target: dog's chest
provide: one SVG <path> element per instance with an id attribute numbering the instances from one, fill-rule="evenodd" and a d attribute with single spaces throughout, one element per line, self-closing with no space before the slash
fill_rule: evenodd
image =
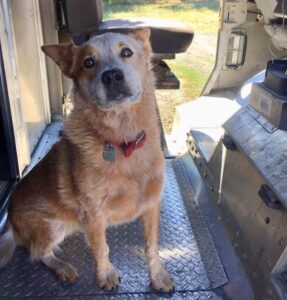
<path id="1" fill-rule="evenodd" d="M 151 159 L 150 154 L 143 149 L 135 152 L 131 157 L 125 157 L 120 153 L 116 151 L 114 160 L 107 160 L 103 159 L 103 153 L 92 158 L 90 157 L 77 162 L 78 177 L 77 180 L 80 185 L 80 190 L 90 191 L 94 194 L 101 194 L 103 190 L 111 191 L 113 195 L 116 190 L 121 190 L 130 185 L 135 181 L 138 186 L 142 186 L 146 180 L 147 177 L 152 176 L 151 167 Z M 106 154 L 111 156 L 112 159 L 114 154 Z"/>

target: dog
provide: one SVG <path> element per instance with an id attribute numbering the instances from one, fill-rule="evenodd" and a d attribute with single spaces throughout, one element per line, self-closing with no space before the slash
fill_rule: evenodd
<path id="1" fill-rule="evenodd" d="M 78 276 L 77 270 L 70 264 L 61 260 L 55 256 L 55 250 L 65 237 L 77 231 L 84 232 L 95 262 L 96 285 L 109 291 L 116 289 L 119 285 L 120 279 L 118 272 L 109 259 L 109 248 L 106 241 L 105 232 L 108 227 L 141 218 L 145 239 L 145 250 L 152 287 L 163 292 L 170 292 L 174 291 L 172 278 L 160 261 L 158 251 L 158 229 L 160 210 L 160 203 L 164 180 L 164 160 L 160 145 L 160 134 L 157 116 L 155 94 L 155 80 L 149 62 L 151 51 L 149 28 L 129 30 L 126 34 L 116 33 L 107 33 L 93 37 L 83 45 L 63 44 L 42 46 L 42 51 L 59 66 L 64 75 L 73 80 L 72 96 L 74 108 L 64 122 L 64 133 L 62 138 L 36 166 L 30 173 L 21 180 L 12 194 L 8 210 L 8 219 L 4 233 L 0 239 L 0 267 L 5 266 L 10 260 L 17 245 L 28 248 L 32 260 L 40 260 L 53 271 L 61 282 L 73 282 Z"/>

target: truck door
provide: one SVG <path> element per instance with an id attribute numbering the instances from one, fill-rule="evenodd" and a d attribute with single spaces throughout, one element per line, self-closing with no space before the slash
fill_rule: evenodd
<path id="1" fill-rule="evenodd" d="M 9 102 L 11 113 L 12 125 L 17 154 L 18 167 L 20 176 L 25 168 L 30 162 L 32 153 L 44 130 L 46 125 L 50 123 L 50 115 L 49 96 L 47 84 L 47 74 L 45 60 L 44 56 L 41 52 L 40 46 L 44 43 L 43 40 L 39 2 L 34 0 L 22 1 L 9 1 L 5 0 L 0 2 L 0 39 L 2 48 L 4 73 L 6 78 Z"/>
<path id="2" fill-rule="evenodd" d="M 45 60 L 44 56 L 41 52 L 40 46 L 44 43 L 43 39 L 39 1 L 34 0 L 20 1 L 10 1 L 4 0 L 0 2 L 0 220 L 3 220 L 2 216 L 5 212 L 6 201 L 13 185 L 17 178 L 21 177 L 25 169 L 30 163 L 32 154 L 36 146 L 46 127 L 50 122 L 50 114 L 49 95 L 47 85 L 47 74 Z"/>
<path id="3" fill-rule="evenodd" d="M 9 1 L 11 18 L 13 26 L 17 63 L 21 93 L 23 111 L 23 115 L 27 130 L 29 143 L 29 150 L 30 155 L 34 149 L 46 126 L 50 121 L 49 102 L 47 84 L 45 78 L 46 75 L 44 59 L 39 46 L 43 44 L 42 39 L 40 15 L 38 1 L 29 0 L 27 1 L 13 1 Z"/>

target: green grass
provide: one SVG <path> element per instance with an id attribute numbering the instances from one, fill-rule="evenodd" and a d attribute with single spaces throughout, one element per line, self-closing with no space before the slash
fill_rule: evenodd
<path id="1" fill-rule="evenodd" d="M 215 0 L 211 0 L 207 1 L 193 1 L 189 3 L 163 4 L 147 4 L 143 5 L 139 4 L 135 5 L 128 4 L 122 5 L 115 4 L 113 5 L 106 3 L 104 7 L 105 12 L 104 17 L 105 20 L 114 19 L 122 19 L 138 17 L 161 18 L 159 19 L 179 21 L 192 28 L 196 32 L 200 31 L 203 32 L 216 32 L 218 21 L 218 11 L 219 3 Z"/>
<path id="2" fill-rule="evenodd" d="M 166 133 L 170 133 L 172 128 L 173 120 L 176 109 L 177 106 L 181 104 L 189 101 L 198 97 L 209 76 L 208 73 L 202 73 L 197 69 L 186 65 L 184 60 L 173 61 L 169 61 L 169 65 L 173 71 L 181 81 L 180 88 L 179 90 L 157 90 L 156 93 L 157 100 L 163 127 Z"/>
<path id="3" fill-rule="evenodd" d="M 206 82 L 208 78 L 208 74 L 200 72 L 198 69 L 193 68 L 188 65 L 186 65 L 185 61 L 178 61 L 174 60 L 176 61 L 171 61 L 170 60 L 169 65 L 173 72 L 180 78 L 181 78 L 181 87 L 183 94 L 184 97 L 189 98 L 194 98 L 198 96 L 202 88 Z"/>
<path id="4" fill-rule="evenodd" d="M 104 9 L 104 20 L 115 19 L 125 19 L 141 17 L 154 18 L 173 21 L 178 21 L 184 24 L 189 28 L 193 29 L 195 33 L 195 37 L 193 42 L 187 53 L 177 55 L 175 60 L 168 60 L 167 62 L 171 69 L 181 81 L 181 86 L 180 90 L 163 91 L 157 91 L 157 98 L 164 129 L 168 134 L 171 130 L 176 106 L 182 103 L 190 101 L 199 96 L 205 84 L 214 65 L 216 38 L 218 27 L 219 0 L 203 0 L 175 1 L 166 1 L 166 3 L 153 4 L 146 1 L 138 1 L 146 4 L 111 4 L 111 2 L 116 3 L 122 2 L 125 0 L 111 0 L 105 2 Z"/>

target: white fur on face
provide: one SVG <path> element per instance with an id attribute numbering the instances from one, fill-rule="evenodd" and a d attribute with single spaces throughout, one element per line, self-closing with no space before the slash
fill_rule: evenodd
<path id="1" fill-rule="evenodd" d="M 145 65 L 141 45 L 133 38 L 129 36 L 121 34 L 108 33 L 104 35 L 94 37 L 86 43 L 93 47 L 94 47 L 99 55 L 98 65 L 95 78 L 90 83 L 88 88 L 93 101 L 95 101 L 101 110 L 108 110 L 125 105 L 130 105 L 137 102 L 141 99 L 142 91 L 142 81 L 141 74 Z M 120 69 L 124 75 L 123 87 L 122 88 L 123 92 L 117 95 L 116 99 L 109 99 L 106 86 L 102 83 L 101 76 L 103 72 L 115 68 Z M 127 47 L 132 50 L 133 54 L 130 58 L 122 58 L 120 55 L 122 49 Z"/>

